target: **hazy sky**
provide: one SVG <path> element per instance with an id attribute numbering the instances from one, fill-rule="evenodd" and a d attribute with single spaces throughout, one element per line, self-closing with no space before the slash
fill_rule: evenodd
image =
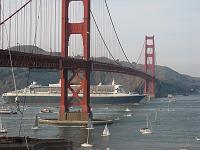
<path id="1" fill-rule="evenodd" d="M 130 60 L 136 61 L 142 48 L 142 43 L 143 45 L 145 35 L 155 35 L 156 53 L 157 64 L 170 67 L 180 73 L 187 74 L 194 76 L 200 77 L 200 18 L 200 0 L 122 0 L 107 0 L 110 7 L 113 18 L 117 29 Z"/>
<path id="2" fill-rule="evenodd" d="M 137 61 L 144 42 L 145 35 L 155 35 L 156 57 L 156 61 L 158 65 L 167 66 L 181 73 L 190 75 L 200 77 L 200 59 L 199 61 L 200 53 L 200 0 L 107 0 L 116 28 L 121 40 L 123 46 L 131 62 L 133 61 Z M 91 0 L 92 3 L 98 5 L 98 2 L 105 0 Z M 9 2 L 8 0 L 4 0 L 3 3 Z M 45 23 L 39 21 L 39 25 L 40 24 Z M 54 4 L 54 0 L 52 0 L 52 4 Z M 16 7 L 13 2 L 14 9 Z M 44 40 L 48 42 L 48 38 Z M 46 44 L 42 41 L 43 45 Z M 23 3 L 27 1 L 23 0 Z M 140 59 L 141 64 L 143 63 Z M 58 42 L 59 44 L 59 37 Z"/>

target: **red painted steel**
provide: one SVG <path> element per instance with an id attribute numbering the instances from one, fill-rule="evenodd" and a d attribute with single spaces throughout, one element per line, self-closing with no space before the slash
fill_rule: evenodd
<path id="1" fill-rule="evenodd" d="M 155 80 L 155 51 L 154 36 L 146 36 L 145 39 L 145 57 L 144 72 L 147 74 L 145 75 L 150 74 L 151 78 L 149 81 L 149 79 L 146 75 L 144 89 L 144 94 L 148 94 L 152 97 L 155 97 L 155 84 L 154 86 Z"/>
<path id="2" fill-rule="evenodd" d="M 83 43 L 83 60 L 88 61 L 90 60 L 90 0 L 79 0 L 83 2 L 84 10 L 84 19 L 82 23 L 69 23 L 68 16 L 69 3 L 73 1 L 78 1 L 76 0 L 62 0 L 62 49 L 61 51 L 62 55 L 60 55 L 64 58 L 68 58 L 70 56 L 68 55 L 69 39 L 70 35 L 75 34 L 80 34 L 82 35 Z M 89 98 L 90 87 L 89 89 L 90 81 L 90 68 L 88 65 L 85 69 L 77 68 L 76 74 L 73 74 L 71 78 L 68 77 L 69 69 L 65 68 L 62 68 L 61 73 L 61 90 L 60 113 L 64 113 L 69 111 L 69 99 L 68 94 L 69 90 L 73 93 L 73 97 L 77 97 L 80 91 L 82 90 L 83 92 L 83 97 L 81 98 L 80 105 L 82 109 L 82 112 L 88 113 L 90 111 L 89 106 L 89 102 L 90 96 Z M 78 91 L 73 90 L 73 88 L 71 87 L 73 79 L 77 77 L 79 77 L 80 83 L 80 87 Z"/>
<path id="3" fill-rule="evenodd" d="M 137 70 L 134 68 L 126 67 L 115 64 L 112 64 L 95 61 L 88 61 L 80 59 L 76 59 L 71 57 L 65 58 L 57 56 L 46 55 L 40 54 L 27 53 L 14 51 L 10 51 L 11 55 L 13 64 L 13 67 L 31 68 L 44 69 L 53 69 L 60 70 L 63 68 L 73 71 L 76 76 L 78 74 L 74 71 L 79 71 L 76 69 L 82 69 L 89 68 L 93 71 L 99 71 L 112 72 L 126 74 L 130 75 L 137 76 L 143 79 L 151 80 L 152 78 L 151 76 L 147 74 L 147 75 L 142 71 Z M 0 50 L 0 67 L 10 67 L 10 58 L 9 51 L 7 50 Z"/>
<path id="4" fill-rule="evenodd" d="M 62 38 L 61 45 L 61 57 L 64 58 L 68 58 L 68 43 L 69 43 L 67 35 L 68 32 L 67 31 L 68 26 L 67 25 L 68 17 L 68 13 L 69 1 L 67 0 L 62 0 L 62 27 L 61 40 Z M 61 91 L 60 108 L 60 114 L 64 114 L 64 113 L 69 111 L 68 98 L 68 89 L 67 91 L 68 83 L 68 70 L 65 68 L 61 68 L 61 73 L 60 71 L 61 77 Z"/>

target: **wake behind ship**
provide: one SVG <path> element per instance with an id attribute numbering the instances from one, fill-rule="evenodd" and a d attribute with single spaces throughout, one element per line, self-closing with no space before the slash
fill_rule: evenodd
<path id="1" fill-rule="evenodd" d="M 49 84 L 49 86 L 43 86 L 38 84 L 34 81 L 31 85 L 20 90 L 3 93 L 2 96 L 5 102 L 8 103 L 14 103 L 16 99 L 16 97 L 21 101 L 23 102 L 25 100 L 26 103 L 58 103 L 60 102 L 61 90 L 60 92 L 61 85 L 60 83 L 56 84 Z M 146 96 L 135 93 L 127 93 L 123 90 L 123 86 L 121 85 L 115 84 L 113 79 L 113 81 L 111 85 L 102 85 L 101 83 L 98 85 L 91 85 L 90 88 L 90 103 L 93 104 L 119 104 L 134 103 L 138 103 Z M 79 85 L 71 85 L 74 90 L 78 89 Z M 73 101 L 77 101 L 77 99 L 72 98 L 69 100 Z M 68 93 L 69 97 L 72 97 L 72 93 Z M 79 97 L 82 97 L 82 92 L 80 92 Z"/>

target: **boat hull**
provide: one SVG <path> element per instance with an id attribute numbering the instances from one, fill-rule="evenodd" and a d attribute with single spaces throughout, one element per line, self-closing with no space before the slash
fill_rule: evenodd
<path id="1" fill-rule="evenodd" d="M 134 103 L 138 103 L 146 96 L 142 95 L 135 95 L 117 96 L 103 96 L 100 95 L 96 96 L 90 96 L 90 103 L 93 104 L 119 104 Z M 19 100 L 23 103 L 25 100 L 25 103 L 59 103 L 60 101 L 60 95 L 50 96 L 22 96 L 18 95 Z M 14 103 L 15 101 L 15 95 L 11 96 L 3 96 L 4 101 L 7 103 Z"/>

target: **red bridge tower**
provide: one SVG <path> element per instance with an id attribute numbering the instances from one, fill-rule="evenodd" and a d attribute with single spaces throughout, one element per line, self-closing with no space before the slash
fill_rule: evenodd
<path id="1" fill-rule="evenodd" d="M 72 70 L 72 75 L 70 75 L 70 70 L 65 68 L 61 68 L 61 90 L 60 111 L 59 120 L 87 120 L 88 118 L 88 113 L 90 113 L 90 105 L 89 107 L 90 99 L 90 70 L 89 66 L 84 69 L 76 68 L 78 69 Z M 67 0 L 62 0 L 62 45 L 61 54 L 63 58 L 65 58 L 69 57 L 68 49 L 69 45 L 69 39 L 70 35 L 74 34 L 78 34 L 82 35 L 83 43 L 83 59 L 87 61 L 89 61 L 90 57 L 90 0 Z M 70 23 L 69 20 L 69 5 L 71 1 L 78 2 L 76 1 L 80 1 L 83 3 L 84 9 L 84 13 L 83 22 L 79 23 Z M 71 98 L 68 97 L 69 90 L 71 92 L 73 96 L 72 97 L 80 100 L 80 102 L 76 103 L 77 106 L 78 104 L 81 108 L 80 112 L 74 113 L 69 113 L 69 107 L 74 104 L 69 103 Z M 80 87 L 77 89 L 73 89 L 72 85 L 73 80 L 77 80 L 77 78 L 80 82 Z M 79 96 L 80 92 L 82 92 L 83 96 Z"/>
<path id="2" fill-rule="evenodd" d="M 155 97 L 155 87 L 154 83 L 155 79 L 155 49 L 154 40 L 154 36 L 146 36 L 145 39 L 145 60 L 144 69 L 145 73 L 151 75 L 152 77 L 152 79 L 151 80 L 147 80 L 147 77 L 145 80 L 144 90 L 144 94 L 148 94 L 152 97 Z"/>

